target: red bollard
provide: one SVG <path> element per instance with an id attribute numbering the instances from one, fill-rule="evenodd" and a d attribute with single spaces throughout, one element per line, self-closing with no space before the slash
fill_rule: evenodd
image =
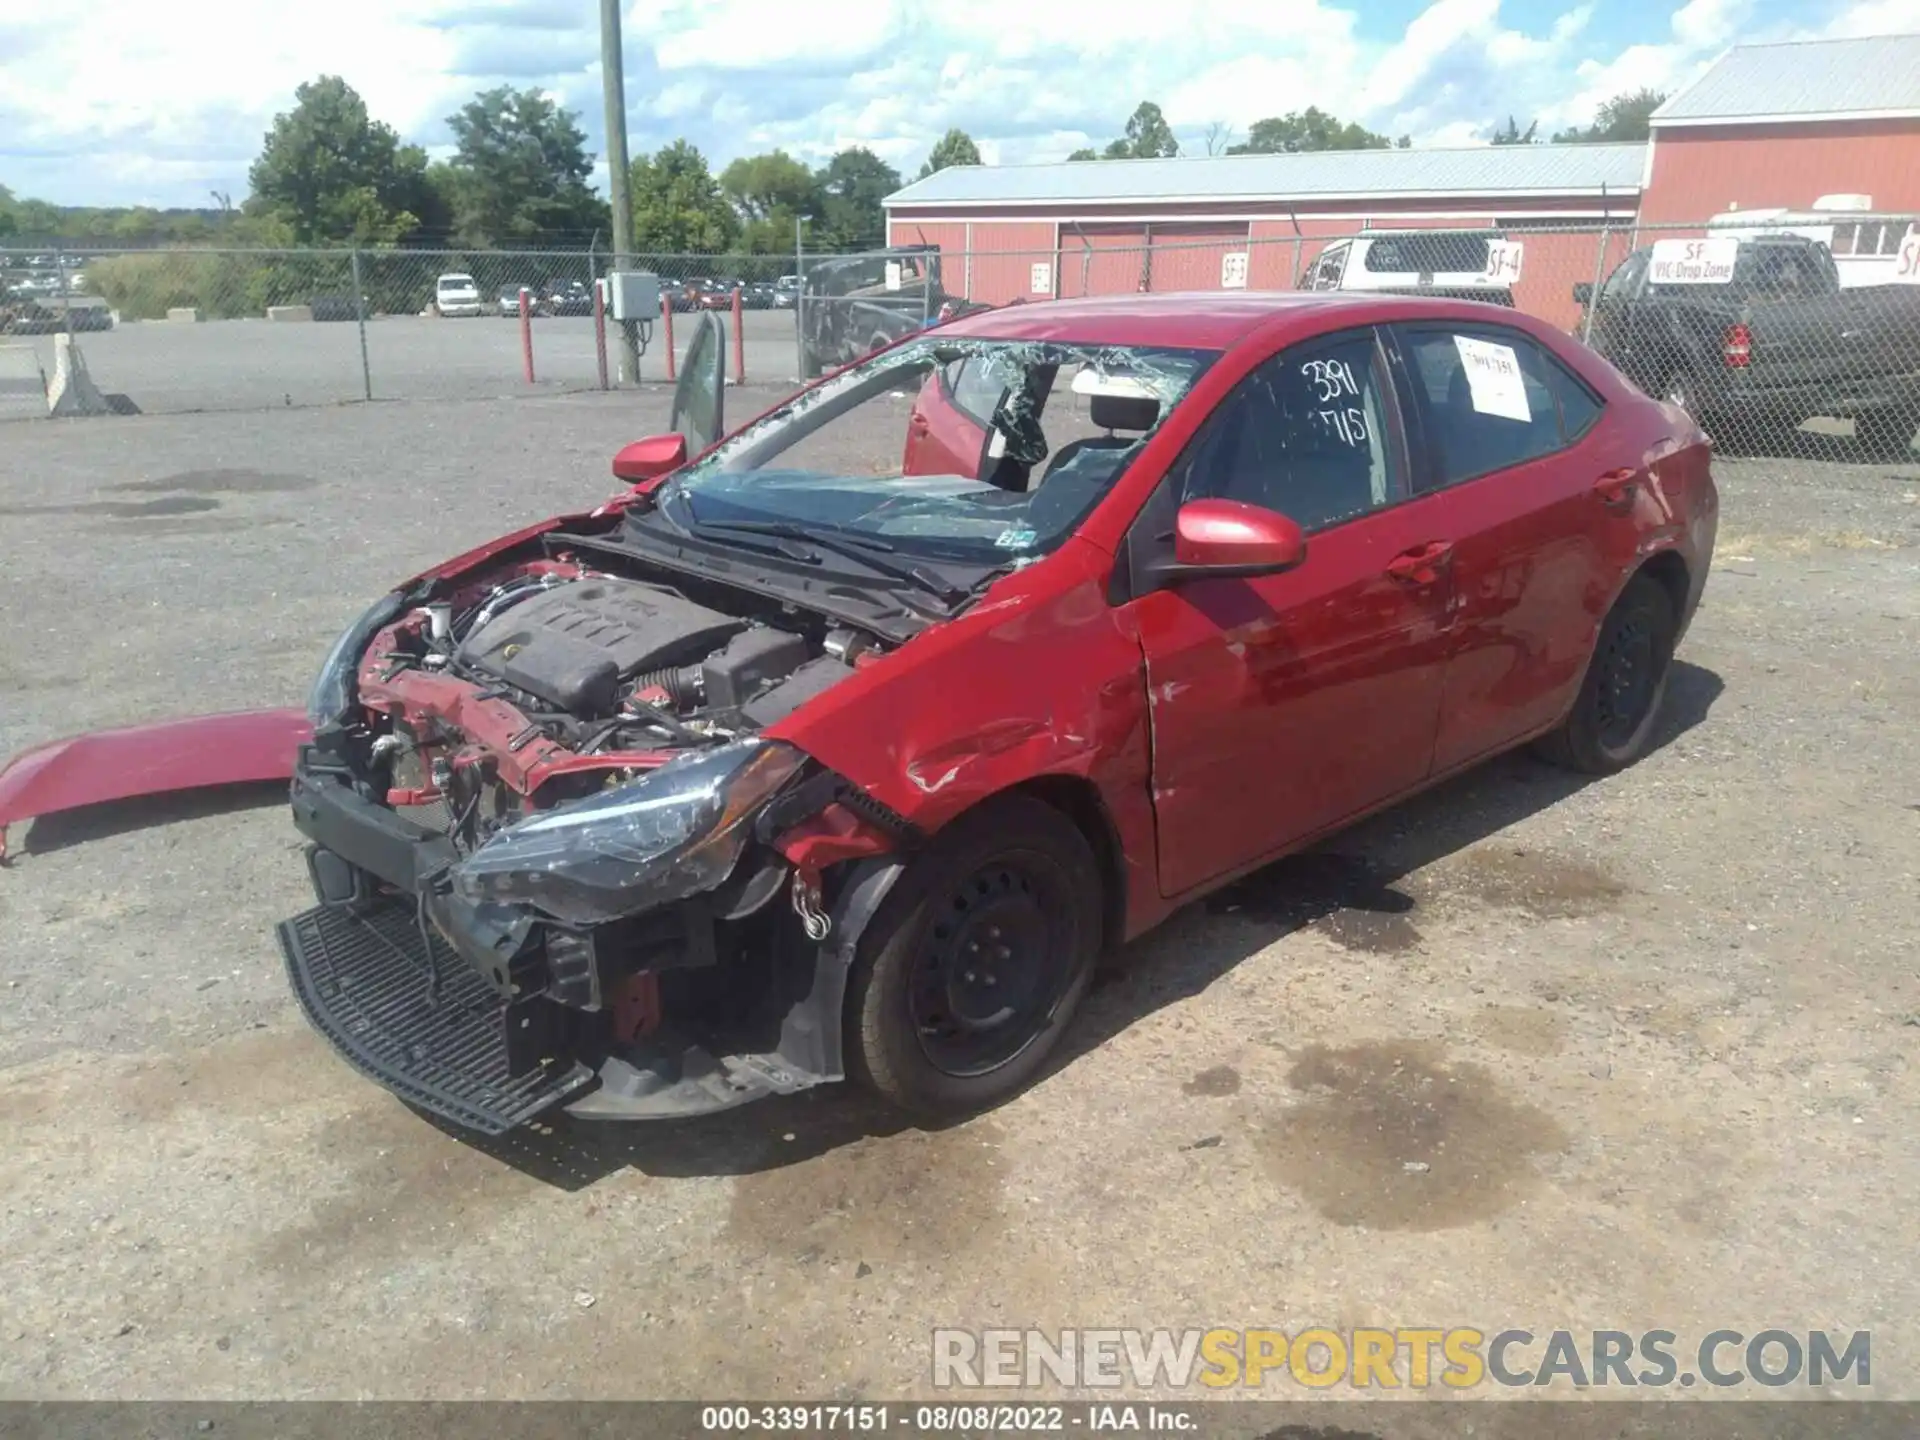
<path id="1" fill-rule="evenodd" d="M 524 375 L 527 383 L 531 384 L 535 381 L 531 324 L 530 290 L 523 286 L 519 292 L 519 309 L 523 346 Z"/>
<path id="2" fill-rule="evenodd" d="M 665 372 L 667 381 L 672 382 L 676 380 L 677 366 L 673 328 L 673 318 L 674 308 L 672 294 L 662 294 L 662 317 L 664 332 L 665 362 Z"/>
<path id="3" fill-rule="evenodd" d="M 743 313 L 742 288 L 736 285 L 732 295 L 732 328 L 734 359 L 733 368 L 735 385 L 745 384 Z"/>
<path id="4" fill-rule="evenodd" d="M 596 280 L 594 287 L 594 313 L 596 353 L 599 387 L 603 392 L 609 389 L 609 374 L 606 343 L 605 286 L 604 282 Z"/>

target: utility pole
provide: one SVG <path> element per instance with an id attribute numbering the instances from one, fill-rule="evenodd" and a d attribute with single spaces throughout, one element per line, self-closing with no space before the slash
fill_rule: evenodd
<path id="1" fill-rule="evenodd" d="M 602 69 L 613 242 L 613 271 L 627 271 L 633 264 L 632 212 L 627 138 L 620 0 L 600 0 Z M 639 357 L 637 322 L 630 319 L 620 322 L 621 337 L 619 375 L 620 383 L 638 383 Z"/>

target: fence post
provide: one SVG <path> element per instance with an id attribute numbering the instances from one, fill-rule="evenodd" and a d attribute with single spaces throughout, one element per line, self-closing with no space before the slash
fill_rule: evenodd
<path id="1" fill-rule="evenodd" d="M 1604 277 L 1605 261 L 1610 238 L 1610 226 L 1602 225 L 1588 302 L 1584 309 L 1581 337 L 1583 343 L 1589 343 L 1598 294 Z"/>
<path id="2" fill-rule="evenodd" d="M 663 291 L 662 300 L 662 317 L 664 334 L 665 368 L 666 379 L 670 384 L 676 380 L 677 366 L 673 328 L 674 303 L 671 296 Z"/>
<path id="3" fill-rule="evenodd" d="M 803 232 L 803 221 L 796 216 L 795 223 L 795 256 L 797 288 L 794 301 L 796 334 L 796 381 L 804 386 L 808 378 L 804 319 L 806 296 Z"/>
<path id="4" fill-rule="evenodd" d="M 363 399 L 369 403 L 373 398 L 371 384 L 369 355 L 366 328 L 366 307 L 363 285 L 360 251 L 356 247 L 350 253 L 350 272 L 353 291 L 363 382 Z"/>
<path id="5" fill-rule="evenodd" d="M 593 285 L 596 359 L 599 387 L 603 392 L 609 389 L 609 381 L 606 339 L 605 289 L 596 276 Z"/>
<path id="6" fill-rule="evenodd" d="M 524 284 L 519 290 L 518 298 L 520 323 L 523 349 L 524 377 L 528 384 L 535 384 L 535 378 L 531 318 L 530 290 Z"/>
<path id="7" fill-rule="evenodd" d="M 733 290 L 731 305 L 732 334 L 734 354 L 734 384 L 743 386 L 746 382 L 744 353 L 743 302 L 741 285 L 736 285 Z"/>
<path id="8" fill-rule="evenodd" d="M 72 306 L 72 293 L 67 272 L 65 257 L 61 248 L 65 242 L 63 238 L 57 238 L 55 248 L 55 259 L 59 277 L 64 319 L 64 328 L 71 347 L 73 335 Z"/>

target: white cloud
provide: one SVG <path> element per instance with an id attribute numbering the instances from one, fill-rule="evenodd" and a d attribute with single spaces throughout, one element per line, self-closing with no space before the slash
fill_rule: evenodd
<path id="1" fill-rule="evenodd" d="M 1139 98 L 1155 98 L 1193 151 L 1210 123 L 1227 123 L 1242 137 L 1255 119 L 1311 106 L 1420 143 L 1473 143 L 1509 113 L 1546 131 L 1589 120 L 1600 101 L 1643 85 L 1673 90 L 1736 38 L 1799 33 L 1861 34 L 1920 28 L 1920 0 L 1710 0 L 1644 0 L 1633 15 L 1594 0 L 1558 0 L 1539 10 L 1514 0 L 1433 0 L 1399 33 L 1382 34 L 1357 0 L 1219 0 L 1189 7 L 1160 0 L 1106 0 L 1095 8 L 984 0 L 957 9 L 891 0 L 809 10 L 786 0 L 625 0 L 630 146 L 638 154 L 684 134 L 716 161 L 776 144 L 811 162 L 857 142 L 908 172 L 949 125 L 967 129 L 996 164 L 1051 159 L 1118 134 Z M 379 117 L 438 152 L 448 140 L 443 118 L 481 87 L 537 85 L 577 110 L 597 150 L 601 128 L 597 21 L 584 0 L 332 0 L 320 19 L 294 20 L 277 0 L 90 0 L 83 44 L 51 7 L 0 19 L 0 184 L 67 203 L 202 203 L 211 187 L 240 192 L 263 133 L 299 83 L 324 72 L 345 75 Z"/>

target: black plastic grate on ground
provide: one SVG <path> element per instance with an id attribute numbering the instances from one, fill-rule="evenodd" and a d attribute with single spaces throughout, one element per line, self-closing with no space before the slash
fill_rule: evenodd
<path id="1" fill-rule="evenodd" d="M 277 932 L 295 994 L 312 1023 L 353 1065 L 413 1104 L 465 1127 L 487 1134 L 502 1134 L 581 1090 L 594 1077 L 582 1064 L 510 1077 L 500 1021 L 502 1004 L 496 992 L 435 934 L 432 938 L 439 978 L 438 997 L 432 995 L 422 936 L 412 909 L 390 904 L 359 917 L 340 907 L 320 906 L 280 923 Z"/>

